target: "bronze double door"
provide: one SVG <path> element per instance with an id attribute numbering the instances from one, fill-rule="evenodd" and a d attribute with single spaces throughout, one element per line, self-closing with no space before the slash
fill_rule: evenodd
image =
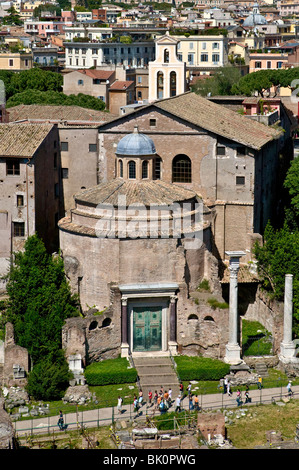
<path id="1" fill-rule="evenodd" d="M 151 306 L 149 307 L 133 307 L 133 351 L 135 352 L 158 351 L 162 349 L 162 306 Z"/>

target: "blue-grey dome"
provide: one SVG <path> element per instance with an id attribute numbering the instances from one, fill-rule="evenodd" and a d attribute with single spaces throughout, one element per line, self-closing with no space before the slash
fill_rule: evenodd
<path id="1" fill-rule="evenodd" d="M 120 140 L 117 146 L 116 155 L 123 156 L 134 156 L 151 155 L 155 155 L 156 151 L 154 143 L 151 138 L 150 138 L 144 134 L 138 132 L 138 128 L 136 126 L 133 133 L 127 135 Z"/>
<path id="2" fill-rule="evenodd" d="M 258 4 L 254 4 L 253 8 L 253 12 L 244 20 L 243 25 L 243 26 L 248 27 L 253 27 L 257 25 L 263 24 L 267 24 L 267 22 L 266 18 L 262 15 L 261 15 L 259 11 Z"/>

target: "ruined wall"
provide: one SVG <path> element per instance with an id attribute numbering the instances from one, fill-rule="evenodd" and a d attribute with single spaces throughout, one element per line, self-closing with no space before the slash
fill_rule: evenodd
<path id="1" fill-rule="evenodd" d="M 280 352 L 280 344 L 283 339 L 284 313 L 284 306 L 283 302 L 279 302 L 276 300 L 271 300 L 268 295 L 259 288 L 257 290 L 255 299 L 253 303 L 249 303 L 246 311 L 244 317 L 246 320 L 257 321 L 263 325 L 267 330 L 271 332 L 274 341 L 273 346 L 273 353 L 276 354 Z"/>
<path id="2" fill-rule="evenodd" d="M 26 373 L 28 373 L 29 369 L 29 357 L 27 349 L 15 344 L 14 337 L 14 331 L 12 323 L 6 323 L 5 327 L 6 333 L 4 347 L 4 356 L 3 379 L 3 383 L 8 386 L 12 386 L 16 385 L 23 386 L 26 382 Z M 14 367 L 16 365 L 21 367 L 25 373 L 25 374 L 15 374 Z"/>

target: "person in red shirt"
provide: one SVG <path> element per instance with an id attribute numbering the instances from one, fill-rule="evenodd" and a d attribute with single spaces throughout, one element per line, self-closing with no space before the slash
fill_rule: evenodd
<path id="1" fill-rule="evenodd" d="M 152 393 L 150 389 L 148 393 L 148 398 L 149 406 L 152 406 Z"/>

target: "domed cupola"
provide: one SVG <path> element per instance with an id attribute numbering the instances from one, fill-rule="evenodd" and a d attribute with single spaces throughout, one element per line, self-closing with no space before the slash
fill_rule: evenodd
<path id="1" fill-rule="evenodd" d="M 142 180 L 152 180 L 154 159 L 156 156 L 156 149 L 154 143 L 151 138 L 146 135 L 139 132 L 136 125 L 133 132 L 122 138 L 119 142 L 115 153 L 117 158 L 116 176 L 123 179 Z"/>
<path id="2" fill-rule="evenodd" d="M 156 154 L 156 151 L 154 143 L 151 138 L 150 138 L 144 134 L 139 133 L 137 125 L 136 127 L 135 125 L 133 133 L 127 135 L 120 140 L 117 146 L 116 155 L 119 156 L 151 156 Z"/>
<path id="3" fill-rule="evenodd" d="M 266 18 L 262 15 L 260 14 L 258 4 L 254 4 L 252 14 L 251 14 L 244 20 L 243 25 L 245 27 L 254 27 L 257 25 L 267 24 L 267 22 Z"/>

